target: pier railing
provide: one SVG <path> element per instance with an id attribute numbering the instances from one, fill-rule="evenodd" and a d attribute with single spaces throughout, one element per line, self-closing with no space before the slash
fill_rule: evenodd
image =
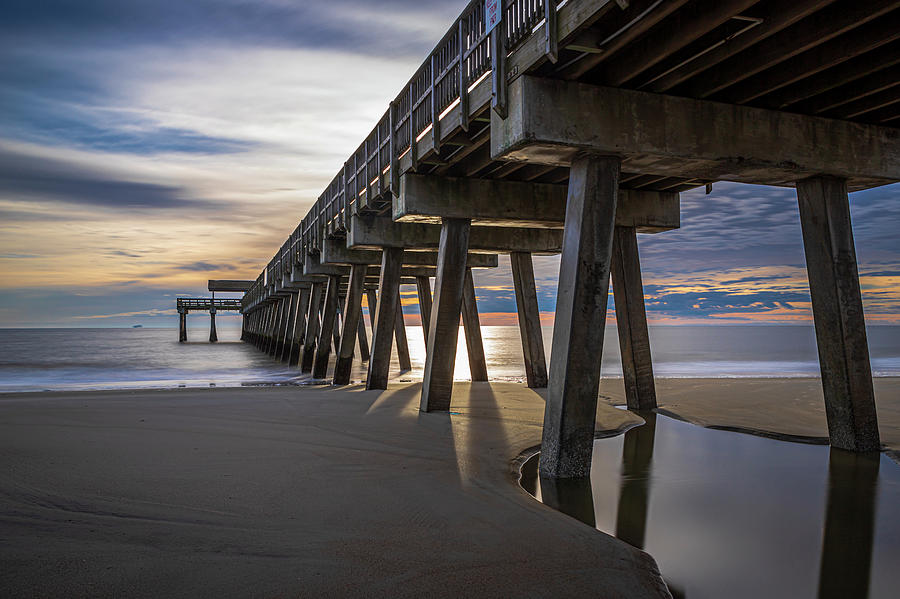
<path id="1" fill-rule="evenodd" d="M 217 311 L 222 310 L 241 310 L 242 304 L 242 300 L 237 298 L 229 299 L 195 298 L 177 298 L 176 305 L 179 313 L 191 311 L 210 311 L 214 306 Z"/>
<path id="2" fill-rule="evenodd" d="M 539 34 L 539 27 L 543 22 L 547 54 L 555 55 L 557 0 L 502 0 L 503 20 L 491 31 L 487 30 L 484 0 L 472 0 L 388 107 L 385 113 L 359 146 L 349 157 L 264 271 L 257 283 L 246 295 L 245 303 L 249 305 L 265 286 L 290 275 L 293 264 L 302 265 L 306 254 L 319 250 L 323 238 L 343 234 L 346 230 L 349 214 L 375 212 L 388 194 L 399 194 L 400 160 L 408 154 L 411 167 L 415 171 L 419 160 L 416 142 L 431 130 L 435 152 L 440 153 L 442 115 L 454 107 L 460 105 L 461 129 L 468 130 L 470 90 L 491 75 L 492 105 L 501 113 L 505 107 L 505 57 L 533 34 Z"/>

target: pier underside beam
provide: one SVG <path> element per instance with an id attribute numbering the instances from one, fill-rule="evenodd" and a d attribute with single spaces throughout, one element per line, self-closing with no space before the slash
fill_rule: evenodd
<path id="1" fill-rule="evenodd" d="M 893 128 L 742 106 L 523 75 L 509 85 L 509 119 L 491 115 L 491 158 L 568 166 L 577 153 L 584 151 L 621 156 L 623 169 L 633 173 L 706 180 L 724 180 L 771 185 L 792 186 L 799 180 L 825 173 L 846 178 L 850 191 L 887 184 L 900 179 L 900 137 Z"/>
<path id="2" fill-rule="evenodd" d="M 441 226 L 440 236 L 438 268 L 429 329 L 420 407 L 421 411 L 448 411 L 450 406 L 460 315 L 466 271 L 466 261 L 471 223 L 465 219 L 446 219 Z"/>
<path id="3" fill-rule="evenodd" d="M 395 222 L 420 223 L 439 223 L 442 217 L 453 218 L 471 218 L 473 225 L 488 225 L 500 227 L 547 228 L 563 229 L 567 194 L 565 185 L 535 183 L 490 179 L 460 178 L 407 173 L 401 177 L 401 189 L 399 197 L 393 203 L 392 217 Z M 653 233 L 680 228 L 680 202 L 678 193 L 637 190 L 619 190 L 616 219 L 617 226 L 637 227 L 641 233 Z M 477 230 L 472 230 L 472 236 L 477 237 Z"/>
<path id="4" fill-rule="evenodd" d="M 380 266 L 382 256 L 380 250 L 349 249 L 344 240 L 336 239 L 324 239 L 321 244 L 320 262 L 324 265 L 332 264 L 343 265 L 362 264 Z M 402 258 L 403 267 L 433 267 L 437 265 L 437 252 L 429 251 L 405 251 Z M 498 266 L 498 258 L 496 254 L 488 254 L 481 253 L 467 255 L 467 266 L 471 268 L 493 268 Z"/>
<path id="5" fill-rule="evenodd" d="M 540 462 L 541 477 L 568 478 L 589 476 L 600 378 L 600 367 L 606 316 L 620 161 L 617 157 L 582 153 L 573 160 L 570 174 L 565 225 L 566 242 L 561 259 L 551 359 L 548 396 L 545 409 Z"/>
<path id="6" fill-rule="evenodd" d="M 419 223 L 397 223 L 386 217 L 364 217 L 355 216 L 350 219 L 346 245 L 352 249 L 378 249 L 384 247 L 430 249 L 439 248 L 443 226 Z M 513 251 L 527 251 L 543 254 L 558 254 L 562 247 L 563 233 L 562 229 L 527 229 L 523 228 L 478 226 L 471 228 L 469 250 L 474 253 L 507 253 Z M 461 266 L 466 266 L 464 255 Z"/>
<path id="7" fill-rule="evenodd" d="M 393 336 L 395 331 L 395 322 L 399 308 L 399 290 L 403 249 L 394 247 L 386 247 L 383 251 L 378 295 L 376 304 L 371 356 L 369 362 L 366 385 L 366 389 L 386 389 L 390 368 L 390 362 Z"/>
<path id="8" fill-rule="evenodd" d="M 327 285 L 321 325 L 312 375 L 313 379 L 322 379 L 326 378 L 333 337 L 339 302 L 338 291 L 341 279 L 337 276 L 330 276 Z"/>
<path id="9" fill-rule="evenodd" d="M 873 386 L 850 215 L 847 185 L 843 178 L 816 177 L 797 182 L 797 190 L 821 372 L 830 441 L 833 447 L 854 451 L 879 451 L 880 443 Z"/>
<path id="10" fill-rule="evenodd" d="M 349 384 L 353 359 L 355 342 L 358 334 L 361 311 L 361 304 L 364 291 L 364 283 L 367 267 L 366 265 L 353 265 L 351 269 L 348 288 L 343 313 L 343 327 L 341 337 L 341 342 L 337 357 L 334 373 L 334 384 L 339 385 Z"/>
<path id="11" fill-rule="evenodd" d="M 310 300 L 307 319 L 307 327 L 300 369 L 302 373 L 307 373 L 312 371 L 315 353 L 319 332 L 319 312 L 321 303 L 323 283 L 317 282 L 312 284 L 310 294 Z"/>
<path id="12" fill-rule="evenodd" d="M 467 354 L 470 368 L 471 380 L 475 382 L 484 382 L 488 381 L 488 375 L 481 331 L 474 284 L 471 269 L 466 269 L 463 291 L 463 298 L 461 306 L 461 311 L 467 348 Z"/>
<path id="13" fill-rule="evenodd" d="M 515 252 L 510 254 L 510 260 L 515 292 L 518 320 L 523 349 L 527 386 L 531 388 L 547 388 L 548 378 L 539 310 L 537 299 L 532 258 L 531 254 L 526 252 Z"/>
<path id="14" fill-rule="evenodd" d="M 636 233 L 635 228 L 615 226 L 611 269 L 616 315 L 617 327 L 628 408 L 636 410 L 651 410 L 657 407 L 649 338 Z"/>

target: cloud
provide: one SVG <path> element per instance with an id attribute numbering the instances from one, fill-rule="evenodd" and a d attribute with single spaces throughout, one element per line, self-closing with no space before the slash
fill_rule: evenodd
<path id="1" fill-rule="evenodd" d="M 173 186 L 119 179 L 103 172 L 99 166 L 92 172 L 74 164 L 38 155 L 31 155 L 7 149 L 0 145 L 0 199 L 13 200 L 49 200 L 57 202 L 96 206 L 112 209 L 167 209 L 183 207 L 187 204 L 214 206 L 214 202 L 188 198 L 184 189 Z"/>
<path id="2" fill-rule="evenodd" d="M 200 261 L 190 263 L 181 265 L 174 267 L 179 270 L 194 271 L 210 271 L 227 270 L 233 268 L 230 264 L 216 264 Z"/>

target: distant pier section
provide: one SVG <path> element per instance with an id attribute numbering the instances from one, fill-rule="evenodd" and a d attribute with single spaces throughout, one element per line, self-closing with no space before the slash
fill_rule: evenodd
<path id="1" fill-rule="evenodd" d="M 215 292 L 234 292 L 245 293 L 255 281 L 233 280 L 208 280 L 208 290 L 213 294 L 209 298 L 178 298 L 176 304 L 179 317 L 179 342 L 187 342 L 187 314 L 191 311 L 197 311 L 210 312 L 210 342 L 218 342 L 215 318 L 217 312 L 230 310 L 241 311 L 241 299 L 237 298 L 223 299 L 215 299 Z"/>

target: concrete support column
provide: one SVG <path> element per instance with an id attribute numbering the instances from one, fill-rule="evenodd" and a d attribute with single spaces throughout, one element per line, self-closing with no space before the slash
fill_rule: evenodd
<path id="1" fill-rule="evenodd" d="M 365 362 L 369 360 L 370 356 L 368 340 L 363 317 L 360 309 L 360 315 L 357 321 L 357 333 L 360 352 L 360 359 Z"/>
<path id="2" fill-rule="evenodd" d="M 527 387 L 532 388 L 546 388 L 548 383 L 548 378 L 545 354 L 543 344 L 542 331 L 534 277 L 532 257 L 530 252 L 511 252 L 510 257 L 516 300 L 518 320 L 523 350 Z"/>
<path id="3" fill-rule="evenodd" d="M 187 341 L 186 312 L 179 312 L 179 342 L 182 343 Z"/>
<path id="4" fill-rule="evenodd" d="M 213 343 L 218 341 L 216 327 L 216 311 L 214 306 L 210 311 L 210 327 L 209 342 Z"/>
<path id="5" fill-rule="evenodd" d="M 403 252 L 403 248 L 384 248 L 382 252 L 382 260 L 378 295 L 375 311 L 375 315 L 371 357 L 369 362 L 366 385 L 367 389 L 386 389 L 390 366 L 392 340 L 395 330 L 395 324 L 399 303 L 399 289 Z"/>
<path id="6" fill-rule="evenodd" d="M 342 326 L 343 320 L 343 308 L 346 297 L 339 295 L 336 307 L 336 311 L 334 325 L 332 330 L 332 334 L 335 354 L 339 353 Z"/>
<path id="7" fill-rule="evenodd" d="M 274 352 L 275 343 L 277 336 L 277 330 L 279 323 L 281 311 L 281 299 L 274 299 L 270 307 L 270 314 L 269 323 L 267 331 L 267 339 L 265 352 L 271 356 Z"/>
<path id="8" fill-rule="evenodd" d="M 428 330 L 430 322 L 430 318 L 432 309 L 432 295 L 429 277 L 420 276 L 416 277 L 417 293 L 424 339 L 427 346 L 428 336 Z"/>
<path id="9" fill-rule="evenodd" d="M 341 340 L 334 371 L 334 384 L 339 385 L 349 384 L 352 366 L 355 342 L 358 332 L 358 326 L 361 320 L 361 304 L 364 288 L 367 266 L 355 264 L 351 266 L 347 293 L 343 313 L 343 326 L 341 336 Z"/>
<path id="10" fill-rule="evenodd" d="M 270 322 L 267 334 L 268 338 L 266 348 L 265 350 L 268 355 L 274 356 L 277 344 L 278 332 L 280 326 L 282 311 L 282 306 L 283 302 L 281 298 L 275 298 L 272 304 Z"/>
<path id="11" fill-rule="evenodd" d="M 467 347 L 467 352 L 471 377 L 472 382 L 486 382 L 488 378 L 479 317 L 472 273 L 470 269 L 466 269 L 461 310 Z"/>
<path id="12" fill-rule="evenodd" d="M 401 371 L 407 371 L 411 370 L 411 362 L 408 344 L 408 340 L 402 308 L 402 304 L 398 294 L 397 311 L 395 319 L 395 337 L 397 348 L 398 360 Z"/>
<path id="13" fill-rule="evenodd" d="M 319 311 L 321 303 L 322 291 L 322 283 L 312 283 L 311 288 L 310 301 L 307 322 L 307 327 L 301 364 L 301 372 L 306 373 L 311 372 L 313 365 L 316 347 L 319 331 Z"/>
<path id="14" fill-rule="evenodd" d="M 466 276 L 466 262 L 471 221 L 467 219 L 442 219 L 436 275 L 436 283 L 430 320 L 420 407 L 421 411 L 446 411 L 450 409 L 460 315 Z"/>
<path id="15" fill-rule="evenodd" d="M 371 288 L 367 288 L 365 291 L 366 296 L 370 327 L 374 335 L 375 321 L 375 315 L 377 303 L 377 294 L 375 289 Z"/>
<path id="16" fill-rule="evenodd" d="M 321 328 L 315 356 L 315 360 L 312 375 L 313 379 L 324 379 L 327 375 L 328 363 L 331 351 L 332 340 L 338 308 L 339 296 L 340 277 L 335 275 L 329 275 L 328 280 L 323 310 Z"/>
<path id="17" fill-rule="evenodd" d="M 541 477 L 549 478 L 588 477 L 590 470 L 608 296 L 609 278 L 620 166 L 619 157 L 580 153 L 572 161 L 568 189 L 564 241 L 561 259 L 550 369 L 548 397 L 545 408 L 540 466 Z"/>
<path id="18" fill-rule="evenodd" d="M 305 338 L 306 330 L 306 321 L 310 298 L 310 289 L 301 289 L 298 294 L 298 303 L 294 327 L 294 333 L 288 357 L 288 365 L 293 366 L 298 365 L 301 352 L 301 348 Z"/>
<path id="19" fill-rule="evenodd" d="M 265 303 L 258 311 L 259 318 L 255 344 L 258 350 L 263 351 L 266 338 L 267 325 L 269 317 L 270 305 Z"/>
<path id="20" fill-rule="evenodd" d="M 295 329 L 295 324 L 298 299 L 298 294 L 295 292 L 291 292 L 289 297 L 286 321 L 282 347 L 279 353 L 279 359 L 283 362 L 288 362 Z"/>
<path id="21" fill-rule="evenodd" d="M 624 377 L 627 405 L 629 409 L 640 410 L 651 410 L 657 407 L 648 329 L 645 308 L 639 255 L 635 228 L 615 226 L 611 268 L 617 326 Z"/>
<path id="22" fill-rule="evenodd" d="M 838 178 L 814 177 L 796 183 L 821 372 L 830 441 L 833 447 L 860 452 L 881 450 L 872 378 L 851 222 L 846 181 Z"/>

